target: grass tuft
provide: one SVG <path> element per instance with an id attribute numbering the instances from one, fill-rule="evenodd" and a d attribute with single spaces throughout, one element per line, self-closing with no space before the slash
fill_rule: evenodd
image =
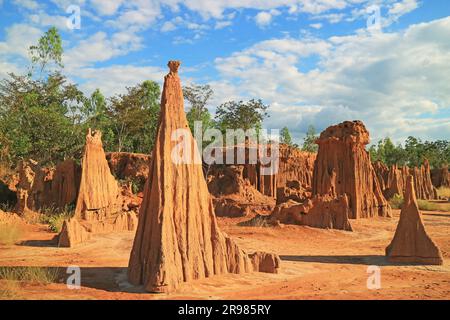
<path id="1" fill-rule="evenodd" d="M 396 194 L 389 200 L 390 206 L 394 209 L 401 209 L 401 208 L 403 204 L 404 200 L 402 196 L 398 194 Z"/>
<path id="2" fill-rule="evenodd" d="M 58 278 L 59 272 L 59 268 L 37 267 L 0 267 L 0 280 L 4 280 L 18 282 L 29 282 L 43 284 L 48 284 L 56 282 Z"/>
<path id="3" fill-rule="evenodd" d="M 48 224 L 50 231 L 58 233 L 61 231 L 64 220 L 71 218 L 74 214 L 74 210 L 72 206 L 66 206 L 60 213 L 54 208 L 49 208 L 43 209 L 40 219 L 40 223 Z"/>
<path id="4" fill-rule="evenodd" d="M 450 199 L 450 188 L 448 187 L 441 187 L 437 189 L 438 195 L 439 197 L 446 198 Z"/>

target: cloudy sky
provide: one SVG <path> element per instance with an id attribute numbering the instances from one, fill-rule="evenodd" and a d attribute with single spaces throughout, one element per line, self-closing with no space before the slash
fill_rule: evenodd
<path id="1" fill-rule="evenodd" d="M 450 139 L 450 6 L 447 0 L 187 0 L 50 0 L 46 1 L 24 0 L 0 0 L 0 79 L 10 72 L 23 73 L 28 63 L 27 49 L 52 25 L 57 26 L 63 37 L 65 73 L 88 94 L 99 87 L 107 97 L 124 91 L 125 87 L 150 79 L 160 82 L 167 71 L 166 62 L 171 59 L 182 60 L 181 76 L 184 83 L 210 84 L 216 93 L 209 107 L 212 113 L 217 105 L 229 100 L 260 98 L 270 106 L 270 118 L 264 123 L 267 128 L 289 127 L 297 142 L 301 142 L 308 125 L 313 124 L 318 131 L 343 120 L 363 119 L 371 133 L 372 141 L 388 136 L 399 142 L 411 135 L 426 139 Z M 81 24 L 78 29 L 73 14 L 78 5 Z"/>

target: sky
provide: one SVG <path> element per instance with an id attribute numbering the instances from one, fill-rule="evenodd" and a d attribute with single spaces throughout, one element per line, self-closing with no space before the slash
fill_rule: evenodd
<path id="1" fill-rule="evenodd" d="M 309 125 L 313 125 L 319 132 L 329 126 L 345 120 L 362 120 L 368 129 L 373 143 L 387 136 L 400 143 L 411 135 L 425 140 L 450 139 L 450 4 L 446 0 L 152 0 L 0 0 L 0 80 L 10 72 L 25 73 L 29 64 L 28 48 L 51 26 L 56 26 L 62 35 L 64 52 L 64 73 L 88 95 L 98 87 L 107 97 L 125 92 L 125 88 L 149 79 L 161 84 L 166 73 L 168 60 L 181 60 L 180 75 L 184 84 L 210 84 L 215 93 L 208 106 L 213 115 L 216 107 L 225 101 L 259 99 L 269 106 L 269 118 L 264 121 L 264 128 L 279 129 L 287 125 L 296 143 L 301 143 Z"/>

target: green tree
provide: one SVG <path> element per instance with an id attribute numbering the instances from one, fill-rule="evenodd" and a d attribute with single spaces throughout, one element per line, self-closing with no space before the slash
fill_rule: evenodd
<path id="1" fill-rule="evenodd" d="M 186 115 L 192 133 L 194 133 L 194 125 L 195 121 L 200 121 L 202 124 L 202 132 L 213 126 L 212 118 L 210 113 L 206 106 L 213 94 L 212 88 L 208 85 L 200 85 L 192 84 L 192 85 L 183 87 L 183 93 L 184 99 L 189 103 L 190 107 Z"/>
<path id="2" fill-rule="evenodd" d="M 57 66 L 61 68 L 63 67 L 62 62 L 62 56 L 63 52 L 62 43 L 61 37 L 56 27 L 51 27 L 39 40 L 37 45 L 30 46 L 29 51 L 30 57 L 31 55 L 32 68 L 30 72 L 30 77 L 33 72 L 35 66 L 39 66 L 40 75 L 41 77 L 45 69 L 49 64 L 53 62 Z"/>
<path id="3" fill-rule="evenodd" d="M 316 135 L 316 130 L 314 126 L 312 125 L 311 124 L 308 128 L 306 135 L 305 139 L 304 137 L 304 142 L 302 148 L 303 151 L 312 152 L 317 152 L 318 150 L 318 146 L 315 142 L 318 137 L 317 133 Z"/>
<path id="4" fill-rule="evenodd" d="M 253 99 L 245 103 L 242 101 L 237 102 L 231 101 L 224 103 L 217 108 L 215 117 L 217 122 L 222 129 L 242 129 L 245 131 L 249 129 L 257 129 L 261 127 L 263 121 L 268 115 L 267 110 L 269 106 L 264 104 L 261 99 L 257 100 Z"/>
<path id="5" fill-rule="evenodd" d="M 109 114 L 110 118 L 113 119 L 112 124 L 115 142 L 116 151 L 124 151 L 148 153 L 153 147 L 157 131 L 160 108 L 159 102 L 160 92 L 160 87 L 156 82 L 147 80 L 140 84 L 133 87 L 127 87 L 127 94 L 120 94 L 110 99 Z"/>
<path id="6" fill-rule="evenodd" d="M 280 142 L 288 145 L 291 146 L 293 145 L 291 136 L 288 128 L 287 127 L 283 127 L 280 132 Z"/>

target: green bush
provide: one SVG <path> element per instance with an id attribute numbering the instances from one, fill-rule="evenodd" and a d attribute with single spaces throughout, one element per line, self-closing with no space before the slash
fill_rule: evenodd
<path id="1" fill-rule="evenodd" d="M 390 204 L 393 209 L 401 209 L 401 205 L 402 206 L 404 201 L 403 196 L 399 195 L 400 194 L 395 194 L 389 201 Z"/>
<path id="2" fill-rule="evenodd" d="M 45 208 L 40 212 L 42 212 L 41 219 L 40 223 L 48 224 L 50 231 L 57 233 L 61 231 L 64 220 L 66 220 L 74 216 L 74 210 L 72 205 L 67 206 L 60 212 L 54 208 Z"/>

